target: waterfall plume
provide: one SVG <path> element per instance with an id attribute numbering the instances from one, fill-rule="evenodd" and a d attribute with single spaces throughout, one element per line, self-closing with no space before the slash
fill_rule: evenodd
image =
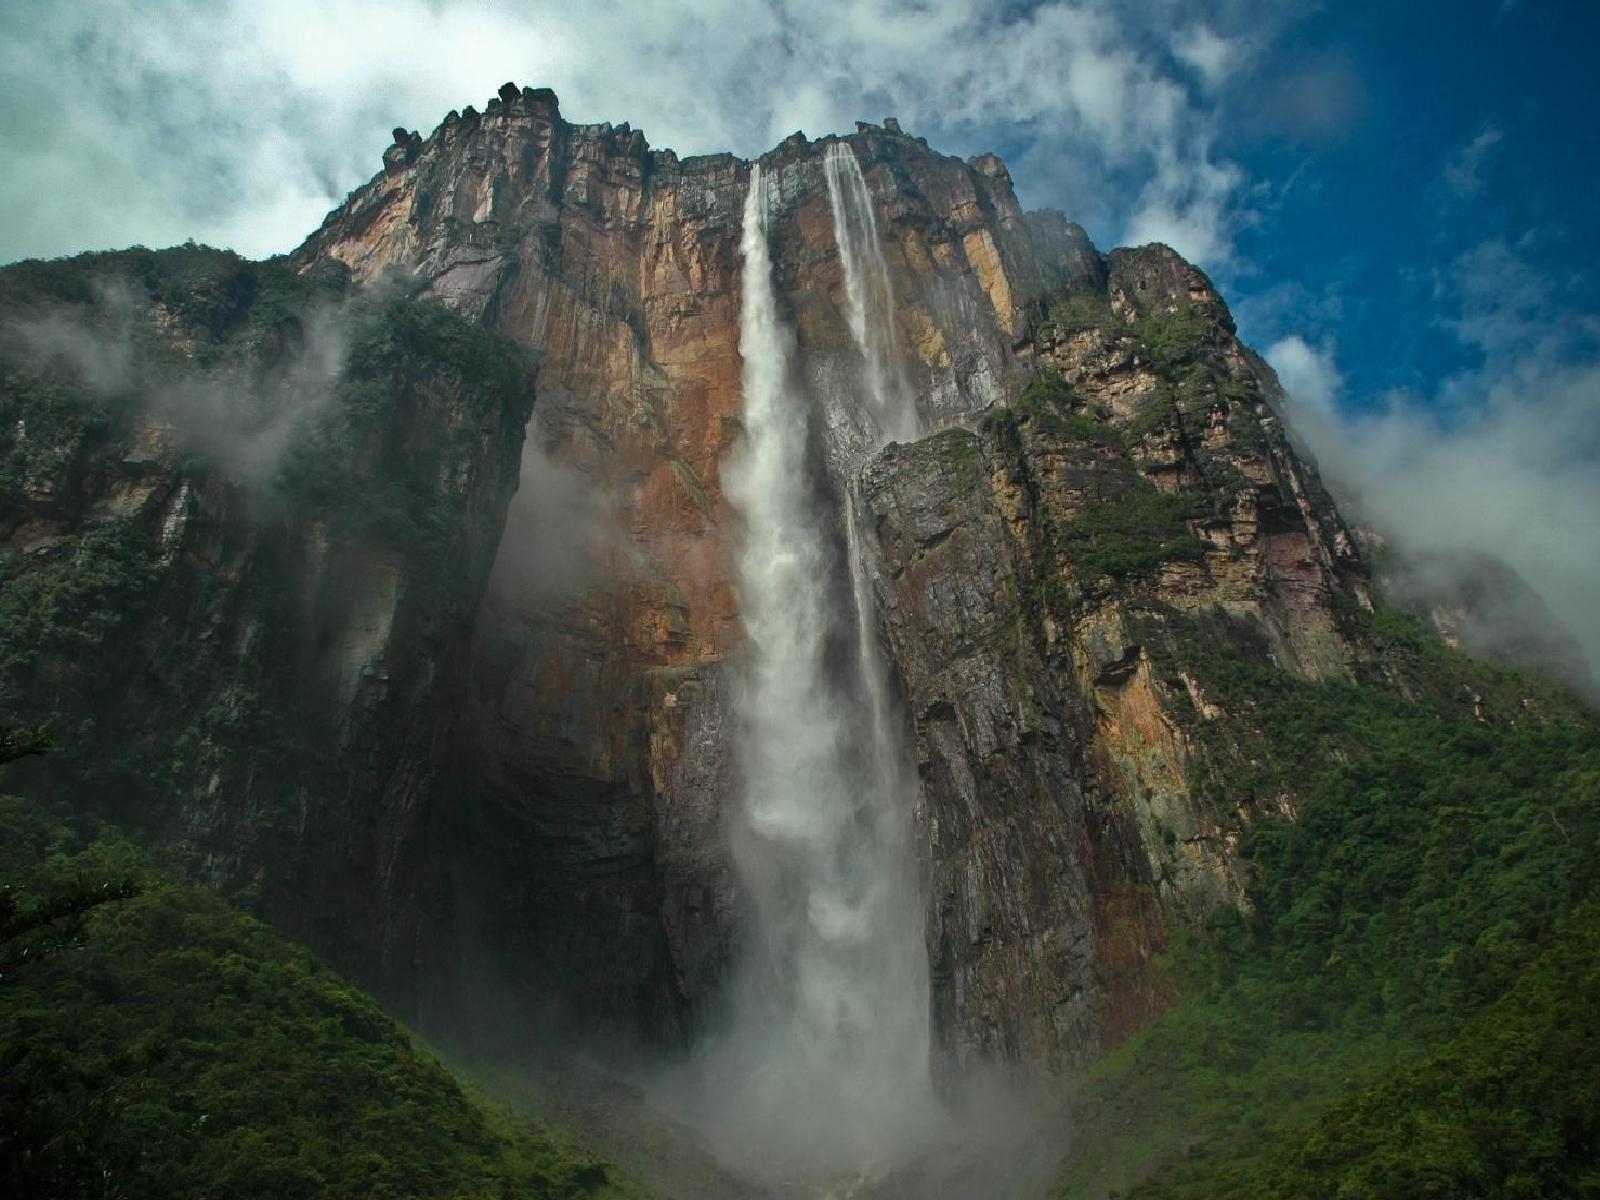
<path id="1" fill-rule="evenodd" d="M 794 338 L 778 313 L 768 242 L 767 184 L 756 163 L 743 209 L 740 333 L 746 437 L 725 472 L 728 498 L 746 523 L 737 572 L 738 598 L 749 642 L 741 688 L 743 806 L 731 834 L 736 865 L 751 909 L 733 984 L 731 1026 L 701 1054 L 697 1119 L 725 1161 L 772 1179 L 879 1173 L 898 1167 L 921 1150 L 938 1117 L 929 1064 L 928 980 L 921 897 L 910 839 L 915 786 L 889 712 L 884 665 L 868 626 L 867 588 L 857 563 L 852 516 L 847 547 L 836 546 L 838 518 L 808 464 L 809 404 L 793 373 Z M 855 641 L 856 655 L 830 655 L 829 648 Z M 851 559 L 847 580 L 837 570 L 841 552 Z"/>

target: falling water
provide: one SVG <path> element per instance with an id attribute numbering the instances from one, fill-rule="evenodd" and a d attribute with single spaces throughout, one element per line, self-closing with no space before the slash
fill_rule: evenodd
<path id="1" fill-rule="evenodd" d="M 873 452 L 892 440 L 914 440 L 923 433 L 913 393 L 903 368 L 895 335 L 892 285 L 877 229 L 875 211 L 858 161 L 846 142 L 832 142 L 824 150 L 824 168 L 832 217 L 846 286 L 847 320 L 862 361 L 867 406 L 875 432 L 866 449 Z M 875 635 L 877 625 L 858 524 L 854 482 L 846 484 L 847 549 L 856 621 L 858 670 L 871 729 L 873 791 L 881 798 L 874 811 L 885 825 L 883 844 L 905 847 L 908 818 L 916 801 L 916 783 L 907 760 L 898 715 L 892 704 L 884 656 Z"/>
<path id="2" fill-rule="evenodd" d="M 891 281 L 882 250 L 872 203 L 858 161 L 846 142 L 832 142 L 824 150 L 824 171 L 846 288 L 847 320 L 864 364 L 867 408 L 877 431 L 874 450 L 889 441 L 912 441 L 921 432 L 914 397 L 901 365 L 894 329 L 894 301 Z"/>
<path id="3" fill-rule="evenodd" d="M 777 315 L 768 245 L 767 186 L 759 164 L 753 167 L 743 215 L 741 333 L 746 439 L 725 475 L 728 496 L 746 523 L 736 582 L 750 646 L 742 702 L 743 820 L 734 835 L 734 856 L 754 911 L 734 990 L 732 1028 L 702 1055 L 701 1121 L 723 1159 L 771 1177 L 871 1174 L 897 1167 L 921 1149 L 936 1113 L 929 1073 L 928 985 L 921 902 L 910 846 L 911 794 L 889 711 L 883 665 L 868 629 L 867 590 L 851 544 L 853 607 L 841 593 L 827 503 L 807 467 L 807 403 L 793 381 L 793 337 Z M 856 276 L 866 304 L 876 284 L 870 267 Z M 872 231 L 870 209 L 858 217 L 856 231 Z M 828 653 L 855 638 L 856 656 Z"/>

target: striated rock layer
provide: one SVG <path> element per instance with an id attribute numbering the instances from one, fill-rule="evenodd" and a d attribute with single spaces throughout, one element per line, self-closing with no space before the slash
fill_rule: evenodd
<path id="1" fill-rule="evenodd" d="M 722 492 L 721 463 L 741 431 L 737 284 L 739 217 L 749 166 L 727 155 L 685 159 L 649 149 L 637 130 L 565 123 L 550 92 L 506 90 L 481 113 L 452 114 L 426 141 L 401 132 L 385 172 L 354 194 L 294 256 L 305 270 L 336 262 L 365 284 L 396 270 L 419 275 L 428 294 L 537 351 L 539 410 L 529 440 L 596 510 L 567 577 L 529 588 L 525 572 L 497 572 L 476 639 L 471 734 L 461 752 L 461 785 L 494 855 L 495 888 L 484 896 L 485 959 L 522 962 L 599 1014 L 658 1037 L 673 1035 L 715 998 L 730 951 L 734 903 L 721 816 L 731 792 L 725 663 L 742 636 L 730 589 L 735 530 Z M 908 137 L 869 127 L 849 139 L 873 188 L 896 275 L 899 333 L 928 420 L 949 424 L 1005 399 L 1026 375 L 1012 349 L 1028 330 L 1027 301 L 1060 272 L 1044 253 L 1092 259 L 1081 232 L 1057 219 L 1032 230 L 997 159 L 960 163 Z M 856 366 L 819 147 L 795 136 L 763 160 L 773 180 L 773 248 L 780 302 L 800 335 L 802 369 L 817 404 L 817 452 L 839 473 L 867 440 L 847 391 Z M 512 508 L 502 558 L 585 515 L 532 505 Z"/>

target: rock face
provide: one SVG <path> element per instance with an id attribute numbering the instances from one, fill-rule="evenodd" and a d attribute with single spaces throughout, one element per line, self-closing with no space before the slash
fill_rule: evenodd
<path id="1" fill-rule="evenodd" d="M 361 188 L 293 257 L 305 271 L 339 263 L 363 284 L 395 271 L 417 276 L 426 294 L 532 348 L 539 356 L 539 410 L 531 435 L 547 471 L 571 482 L 585 512 L 513 507 L 502 557 L 547 540 L 551 525 L 586 524 L 569 580 L 502 571 L 484 607 L 472 661 L 474 707 L 456 776 L 486 842 L 499 848 L 483 898 L 482 958 L 538 972 L 505 986 L 580 997 L 584 1010 L 659 1039 L 681 1033 L 715 998 L 729 954 L 736 900 L 723 845 L 723 814 L 732 789 L 726 661 L 742 637 L 731 589 L 735 523 L 721 491 L 721 462 L 740 432 L 738 329 L 739 214 L 749 167 L 728 155 L 680 160 L 627 127 L 568 125 L 548 91 L 505 91 L 480 115 L 450 115 L 415 154 Z M 1029 328 L 1028 301 L 1059 274 L 1048 254 L 1094 259 L 1082 232 L 1060 220 L 1026 221 L 998 159 L 961 163 L 897 133 L 866 125 L 852 141 L 893 238 L 900 334 L 929 421 L 949 424 L 1005 399 L 1026 374 L 1012 349 Z M 839 475 L 865 439 L 843 385 L 854 363 L 819 146 L 795 136 L 765 159 L 775 185 L 774 252 L 780 293 L 803 343 L 803 369 L 819 410 L 819 450 Z"/>
<path id="2" fill-rule="evenodd" d="M 1276 386 L 1265 366 L 1236 343 L 1226 311 L 1204 277 L 1160 246 L 1108 255 L 1103 272 L 1084 271 L 1058 296 L 1027 350 L 1040 376 L 1014 403 L 913 446 L 889 448 L 865 475 L 886 633 L 916 720 L 926 801 L 935 1010 L 948 1053 L 1058 1063 L 1082 1060 L 1140 1024 L 1162 1001 L 1150 967 L 1169 930 L 1243 897 L 1231 849 L 1252 802 L 1200 795 L 1193 725 L 1227 718 L 1185 674 L 1185 641 L 1206 616 L 1211 653 L 1247 653 L 1259 643 L 1283 665 L 1311 677 L 1344 672 L 1361 649 L 1339 610 L 1367 603 L 1365 572 L 1329 500 L 1286 442 L 1272 410 Z"/>
<path id="3" fill-rule="evenodd" d="M 249 899 L 259 911 L 415 1013 L 422 980 L 456 974 L 448 874 L 440 869 L 442 754 L 465 696 L 467 652 L 517 474 L 533 381 L 521 354 L 508 343 L 440 311 L 385 304 L 298 280 L 287 268 L 197 249 L 84 256 L 61 264 L 21 264 L 0 274 L 0 399 L 5 431 L 0 571 L 0 697 L 8 719 L 54 724 L 64 752 L 17 781 L 148 832 L 196 877 Z"/>
<path id="4" fill-rule="evenodd" d="M 453 113 L 427 138 L 398 129 L 383 165 L 289 260 L 303 280 L 343 279 L 363 296 L 402 286 L 521 346 L 536 364 L 537 409 L 503 399 L 466 423 L 441 384 L 403 380 L 392 416 L 397 447 L 460 447 L 436 475 L 460 510 L 447 556 L 354 542 L 304 513 L 263 532 L 233 484 L 190 484 L 173 453 L 138 459 L 139 433 L 44 471 L 6 543 L 17 554 L 100 518 L 43 516 L 68 492 L 90 506 L 125 505 L 152 531 L 170 521 L 200 584 L 155 606 L 170 646 L 201 645 L 219 679 L 311 639 L 318 676 L 275 676 L 274 688 L 326 696 L 338 736 L 317 751 L 327 770 L 272 801 L 293 831 L 270 847 L 243 833 L 255 787 L 237 764 L 188 791 L 165 836 L 200 843 L 221 886 L 256 885 L 262 907 L 417 1020 L 504 1005 L 520 1021 L 542 1012 L 657 1045 L 682 1040 L 714 1012 L 737 933 L 740 899 L 725 847 L 724 818 L 737 793 L 731 742 L 741 627 L 731 582 L 738 525 L 722 492 L 721 467 L 740 435 L 739 214 L 750 166 L 728 155 L 680 159 L 626 126 L 568 124 L 549 90 L 505 88 L 481 112 Z M 1272 372 L 1237 341 L 1225 306 L 1202 274 L 1162 246 L 1100 254 L 1061 214 L 1022 212 L 998 158 L 945 158 L 889 121 L 844 138 L 862 165 L 893 283 L 895 330 L 930 438 L 868 456 L 852 390 L 858 373 L 819 145 L 795 134 L 761 160 L 774 189 L 771 234 L 778 303 L 797 334 L 798 391 L 812 407 L 815 469 L 823 495 L 857 489 L 881 634 L 917 745 L 934 1028 L 946 1062 L 996 1056 L 1032 1067 L 1082 1062 L 1136 1027 L 1164 1001 L 1150 963 L 1172 930 L 1241 895 L 1230 845 L 1258 802 L 1202 786 L 1197 726 L 1229 719 L 1183 670 L 1195 637 L 1219 653 L 1267 654 L 1309 677 L 1342 673 L 1364 653 L 1343 614 L 1367 602 L 1364 568 L 1329 499 L 1282 435 Z M 238 605 L 252 571 L 304 582 L 305 607 L 288 642 L 261 642 Z M 458 582 L 471 603 L 417 608 L 426 572 Z M 182 354 L 183 322 L 161 334 Z"/>

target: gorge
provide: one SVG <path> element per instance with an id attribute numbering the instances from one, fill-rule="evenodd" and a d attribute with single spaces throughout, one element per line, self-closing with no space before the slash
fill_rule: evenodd
<path id="1" fill-rule="evenodd" d="M 5 786 L 126 832 L 172 877 L 245 908 L 373 994 L 390 1014 L 467 1060 L 555 1046 L 633 1080 L 752 1195 L 935 1193 L 940 1176 L 916 1173 L 977 1120 L 953 1104 L 969 1080 L 994 1079 L 1007 1100 L 1085 1080 L 1050 1163 L 1084 1144 L 1065 1195 L 1103 1195 L 1193 1167 L 1193 1146 L 1238 1147 L 1256 1106 L 1308 1121 L 1405 1054 L 1433 1053 L 1499 1002 L 1587 902 L 1597 757 L 1593 716 L 1553 685 L 1450 655 L 1422 626 L 1374 601 L 1370 558 L 1284 427 L 1282 391 L 1205 274 L 1162 245 L 1100 252 L 1062 213 L 1024 211 L 999 158 L 942 156 L 889 120 L 814 142 L 797 133 L 754 162 L 652 149 L 631 126 L 569 124 L 551 91 L 506 85 L 483 111 L 452 112 L 428 137 L 398 128 L 380 171 L 287 258 L 258 264 L 199 247 L 22 264 L 0 271 L 6 627 L 0 681 L 7 727 L 51 727 L 62 749 L 11 764 Z M 1450 854 L 1504 837 L 1515 844 L 1500 915 L 1403 888 L 1488 867 Z M 1342 824 L 1321 816 L 1357 796 L 1405 796 L 1404 836 L 1365 810 Z M 1411 1038 L 1412 996 L 1443 989 L 1452 1021 Z M 1399 847 L 1430 865 L 1337 875 L 1336 865 Z M 1428 966 L 1383 987 L 1363 945 Z M 1338 1030 L 1339 1078 L 1291 1078 Z M 1459 759 L 1500 791 L 1428 790 Z M 1190 1096 L 1190 1086 L 1241 1099 L 1239 1129 Z M 1277 946 L 1328 996 L 1283 983 Z M 948 1195 L 1007 1195 L 997 1171 Z M 663 1195 L 689 1192 L 624 1162 Z"/>

